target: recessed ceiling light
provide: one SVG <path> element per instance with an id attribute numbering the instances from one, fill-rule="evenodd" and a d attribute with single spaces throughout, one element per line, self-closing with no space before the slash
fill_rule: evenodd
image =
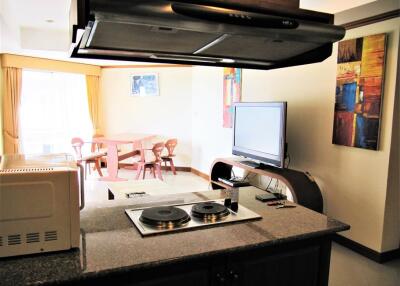
<path id="1" fill-rule="evenodd" d="M 55 21 L 52 19 L 46 19 L 45 22 L 49 23 L 53 23 Z"/>

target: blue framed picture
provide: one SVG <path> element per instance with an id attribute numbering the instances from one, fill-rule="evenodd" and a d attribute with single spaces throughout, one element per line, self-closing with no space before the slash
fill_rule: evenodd
<path id="1" fill-rule="evenodd" d="M 144 74 L 135 74 L 131 75 L 131 84 L 130 95 L 133 96 L 157 96 L 159 95 L 158 74 L 156 73 L 148 73 Z"/>

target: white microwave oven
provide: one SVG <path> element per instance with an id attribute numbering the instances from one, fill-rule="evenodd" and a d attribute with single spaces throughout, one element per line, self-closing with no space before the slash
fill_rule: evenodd
<path id="1" fill-rule="evenodd" d="M 83 170 L 82 166 L 77 164 L 71 155 L 65 154 L 53 154 L 36 156 L 22 155 L 5 155 L 0 157 L 0 257 L 5 257 L 62 250 L 79 247 L 80 235 L 80 211 L 84 206 L 84 193 Z"/>

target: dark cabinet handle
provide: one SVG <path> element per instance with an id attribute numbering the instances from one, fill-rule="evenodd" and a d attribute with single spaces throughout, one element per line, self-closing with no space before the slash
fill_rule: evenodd
<path id="1" fill-rule="evenodd" d="M 219 273 L 216 274 L 217 281 L 219 284 L 217 285 L 225 285 L 225 281 L 226 281 L 224 276 Z"/>
<path id="2" fill-rule="evenodd" d="M 235 272 L 232 270 L 231 269 L 229 273 L 230 275 L 233 279 L 238 279 L 239 277 L 239 275 Z"/>
<path id="3" fill-rule="evenodd" d="M 231 281 L 232 286 L 237 285 L 238 285 L 239 277 L 239 276 L 234 270 L 230 270 L 229 273 L 229 274 Z"/>

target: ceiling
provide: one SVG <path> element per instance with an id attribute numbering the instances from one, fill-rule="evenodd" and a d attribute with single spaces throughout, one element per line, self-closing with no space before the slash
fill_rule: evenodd
<path id="1" fill-rule="evenodd" d="M 17 54 L 86 63 L 105 66 L 112 65 L 129 65 L 136 64 L 133 62 L 115 61 L 80 59 L 69 59 L 70 39 L 69 10 L 72 0 L 37 0 L 33 1 L 19 0 L 0 0 L 0 52 Z M 374 0 L 328 0 L 324 1 L 320 0 L 300 0 L 300 7 L 304 9 L 314 10 L 333 14 L 362 5 L 372 2 Z M 147 63 L 135 63 L 142 65 Z"/>
<path id="2" fill-rule="evenodd" d="M 376 1 L 377 0 L 350 0 L 352 1 L 346 0 L 300 0 L 300 8 L 328 13 L 333 14 L 337 13 L 356 7 L 367 4 L 368 3 Z"/>

